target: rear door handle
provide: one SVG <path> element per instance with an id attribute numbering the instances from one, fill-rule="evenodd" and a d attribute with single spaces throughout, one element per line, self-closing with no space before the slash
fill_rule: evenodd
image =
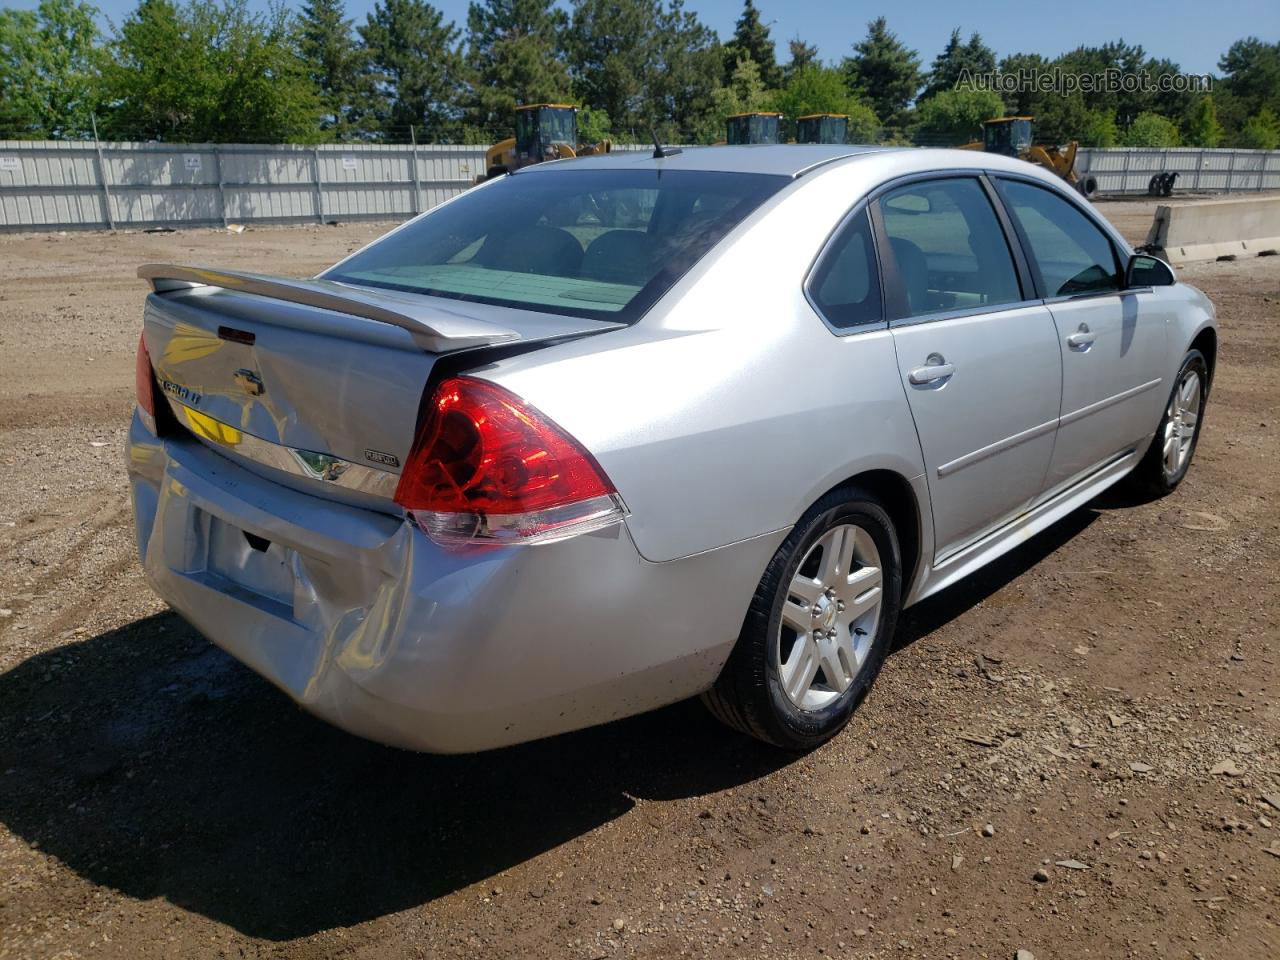
<path id="1" fill-rule="evenodd" d="M 927 357 L 925 365 L 913 369 L 908 372 L 909 382 L 916 385 L 921 385 L 933 383 L 950 378 L 955 372 L 954 365 L 946 362 L 942 356 L 935 353 Z"/>
<path id="2" fill-rule="evenodd" d="M 1093 334 L 1086 323 L 1081 323 L 1077 332 L 1070 335 L 1066 338 L 1067 343 L 1072 349 L 1081 350 L 1086 350 L 1096 341 L 1096 334 Z"/>

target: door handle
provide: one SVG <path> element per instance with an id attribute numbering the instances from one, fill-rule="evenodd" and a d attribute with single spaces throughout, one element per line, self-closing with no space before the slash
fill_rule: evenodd
<path id="1" fill-rule="evenodd" d="M 1076 333 L 1069 335 L 1066 340 L 1070 348 L 1083 351 L 1088 349 L 1096 340 L 1096 334 L 1092 333 L 1086 323 L 1081 323 Z"/>
<path id="2" fill-rule="evenodd" d="M 940 354 L 935 353 L 927 356 L 925 365 L 913 369 L 908 372 L 908 379 L 911 384 L 922 385 L 934 383 L 950 378 L 955 372 L 954 365 L 945 361 Z"/>

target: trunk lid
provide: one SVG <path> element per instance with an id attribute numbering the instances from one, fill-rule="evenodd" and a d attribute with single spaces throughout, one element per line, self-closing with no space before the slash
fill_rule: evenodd
<path id="1" fill-rule="evenodd" d="M 353 287 L 328 281 L 298 281 L 203 268 L 147 265 L 138 271 L 156 290 L 147 299 L 144 318 L 145 340 L 158 385 L 179 423 L 202 442 L 261 474 L 327 497 L 375 506 L 389 501 L 413 439 L 422 394 L 433 367 L 442 355 L 489 346 L 563 339 L 613 329 L 616 323 Z"/>

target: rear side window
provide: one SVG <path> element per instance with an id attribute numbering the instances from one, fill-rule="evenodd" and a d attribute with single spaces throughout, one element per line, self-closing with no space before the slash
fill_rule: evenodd
<path id="1" fill-rule="evenodd" d="M 898 312 L 904 317 L 1014 303 L 1023 299 L 1012 254 L 990 201 L 978 180 L 966 177 L 915 182 L 889 192 L 879 200 L 882 217 L 896 267 L 904 306 Z"/>
<path id="2" fill-rule="evenodd" d="M 791 181 L 787 177 L 704 171 L 599 169 L 521 173 L 465 194 L 348 259 L 323 275 L 325 279 L 456 299 L 627 322 L 637 318 L 722 237 L 765 200 Z"/>
<path id="3" fill-rule="evenodd" d="M 1074 205 L 1046 189 L 1023 182 L 1003 179 L 998 181 L 1001 194 L 1024 235 L 1045 297 L 1067 296 L 1120 289 L 1121 283 L 1113 246 L 1102 230 Z"/>
<path id="4" fill-rule="evenodd" d="M 883 314 L 880 281 L 867 211 L 863 209 L 845 225 L 825 254 L 809 286 L 810 295 L 823 315 L 834 328 L 845 329 L 882 322 Z"/>

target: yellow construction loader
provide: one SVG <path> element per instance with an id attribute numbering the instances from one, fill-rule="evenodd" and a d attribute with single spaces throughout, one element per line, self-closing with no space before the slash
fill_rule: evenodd
<path id="1" fill-rule="evenodd" d="M 578 143 L 577 114 L 578 108 L 574 105 L 542 103 L 515 107 L 515 136 L 496 143 L 486 151 L 486 171 L 475 178 L 477 183 L 542 161 L 568 158 L 611 152 L 612 142 L 607 139 L 595 144 L 582 144 Z"/>
<path id="2" fill-rule="evenodd" d="M 1079 143 L 1072 141 L 1064 147 L 1053 145 L 1046 146 L 1033 143 L 1034 118 L 1025 116 L 1008 116 L 983 121 L 983 140 L 962 145 L 961 149 L 978 150 L 1019 158 L 1049 170 L 1077 189 L 1086 198 L 1093 196 L 1097 189 L 1096 178 L 1088 174 L 1078 176 L 1074 167 Z"/>

